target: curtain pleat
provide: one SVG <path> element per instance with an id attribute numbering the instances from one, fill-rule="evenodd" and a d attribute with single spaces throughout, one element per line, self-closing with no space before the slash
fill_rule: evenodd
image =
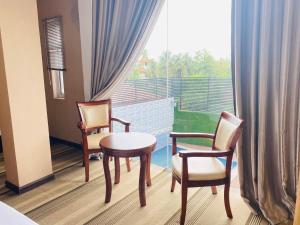
<path id="1" fill-rule="evenodd" d="M 293 225 L 300 225 L 300 183 L 298 183 L 297 199 L 296 204 L 295 212 L 294 221 Z"/>
<path id="2" fill-rule="evenodd" d="M 92 60 L 91 83 L 91 93 L 92 99 L 101 99 L 110 97 L 113 93 L 122 83 L 126 78 L 126 76 L 138 58 L 144 47 L 158 18 L 159 14 L 165 0 L 93 0 L 93 22 L 92 45 Z"/>
<path id="3" fill-rule="evenodd" d="M 242 137 L 239 143 L 238 159 L 241 188 L 241 195 L 256 213 L 263 213 L 266 218 L 275 225 L 291 218 L 294 212 L 299 167 L 300 115 L 300 31 L 300 15 L 297 11 L 300 7 L 300 1 L 296 0 L 279 1 L 267 0 L 232 0 L 232 65 L 236 110 L 238 115 L 245 120 L 245 124 Z"/>

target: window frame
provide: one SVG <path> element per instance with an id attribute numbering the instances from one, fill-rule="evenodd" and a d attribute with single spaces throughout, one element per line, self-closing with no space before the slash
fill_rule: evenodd
<path id="1" fill-rule="evenodd" d="M 44 41 L 45 45 L 46 57 L 47 70 L 49 77 L 50 86 L 52 87 L 53 94 L 53 98 L 56 99 L 65 99 L 65 89 L 64 76 L 66 71 L 65 58 L 65 53 L 64 40 L 63 17 L 61 16 L 55 16 L 51 17 L 43 18 L 42 23 L 43 21 Z M 49 43 L 48 26 L 47 24 L 49 20 L 54 20 L 52 19 L 57 19 L 59 23 L 60 30 L 59 35 L 60 33 L 61 43 L 61 48 L 57 51 L 60 51 L 62 56 L 62 68 L 55 68 L 51 67 L 50 53 L 51 51 L 49 48 Z"/>
<path id="2" fill-rule="evenodd" d="M 56 99 L 65 99 L 64 84 L 64 71 L 58 70 L 50 70 L 51 82 L 52 82 L 53 96 Z"/>

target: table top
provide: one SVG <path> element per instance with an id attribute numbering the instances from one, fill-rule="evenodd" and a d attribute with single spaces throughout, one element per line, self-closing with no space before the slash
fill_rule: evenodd
<path id="1" fill-rule="evenodd" d="M 137 154 L 142 152 L 146 152 L 147 153 L 153 151 L 156 144 L 156 140 L 155 136 L 152 135 L 147 133 L 133 132 L 127 132 L 123 133 L 113 133 L 110 135 L 105 137 L 100 141 L 100 145 L 103 151 L 109 151 L 110 153 L 117 152 L 121 154 L 123 154 L 120 152 L 127 152 L 128 154 L 132 153 L 133 154 Z"/>

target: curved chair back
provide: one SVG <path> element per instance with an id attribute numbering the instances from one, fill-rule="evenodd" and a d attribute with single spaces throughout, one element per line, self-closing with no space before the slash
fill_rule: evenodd
<path id="1" fill-rule="evenodd" d="M 215 150 L 234 150 L 237 142 L 241 134 L 242 122 L 244 121 L 230 113 L 226 112 L 222 112 L 215 132 L 215 138 L 213 142 L 212 148 Z"/>
<path id="2" fill-rule="evenodd" d="M 111 101 L 112 100 L 109 99 L 105 100 L 96 101 L 84 102 L 77 102 L 77 106 L 79 111 L 80 119 L 83 124 L 88 130 L 90 129 L 109 128 L 110 132 L 111 130 Z"/>

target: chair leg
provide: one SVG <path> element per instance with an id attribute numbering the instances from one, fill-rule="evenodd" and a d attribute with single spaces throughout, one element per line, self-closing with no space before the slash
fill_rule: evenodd
<path id="1" fill-rule="evenodd" d="M 83 149 L 82 154 L 83 161 L 82 166 L 83 167 L 85 167 L 85 151 Z"/>
<path id="2" fill-rule="evenodd" d="M 213 193 L 214 195 L 217 194 L 217 190 L 216 186 L 211 186 L 212 195 Z"/>
<path id="3" fill-rule="evenodd" d="M 182 197 L 181 202 L 181 210 L 180 225 L 184 225 L 186 216 L 187 202 L 188 189 L 186 185 L 182 184 L 181 185 L 181 190 L 182 188 L 181 193 L 182 191 L 181 196 L 182 194 L 181 199 Z"/>
<path id="4" fill-rule="evenodd" d="M 86 153 L 84 153 L 84 161 L 83 159 L 84 163 L 83 163 L 85 167 L 85 181 L 88 182 L 89 180 L 89 155 L 86 151 Z"/>
<path id="5" fill-rule="evenodd" d="M 131 170 L 130 163 L 130 159 L 128 158 L 126 158 L 126 163 L 127 171 L 130 172 Z"/>
<path id="6" fill-rule="evenodd" d="M 115 169 L 115 182 L 113 183 L 118 184 L 119 184 L 120 180 L 120 162 L 119 157 L 114 157 Z"/>
<path id="7" fill-rule="evenodd" d="M 228 184 L 225 184 L 224 193 L 224 200 L 225 206 L 227 217 L 231 219 L 232 218 L 233 218 L 230 205 L 229 196 L 230 187 L 230 183 L 226 183 Z"/>
<path id="8" fill-rule="evenodd" d="M 172 176 L 171 190 L 171 192 L 174 192 L 175 187 L 176 183 L 176 178 L 175 180 L 174 176 Z"/>
<path id="9" fill-rule="evenodd" d="M 146 183 L 149 188 L 152 184 L 151 179 L 151 154 L 152 153 L 146 155 Z"/>

